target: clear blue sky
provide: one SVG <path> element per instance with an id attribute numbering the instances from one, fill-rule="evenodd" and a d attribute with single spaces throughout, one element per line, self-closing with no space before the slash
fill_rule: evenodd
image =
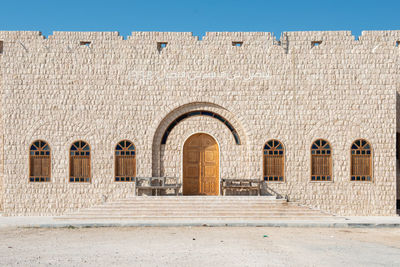
<path id="1" fill-rule="evenodd" d="M 354 35 L 360 35 L 362 30 L 400 30 L 400 0 L 383 0 L 379 1 L 365 0 L 335 0 L 285 0 L 266 1 L 256 0 L 192 0 L 180 1 L 166 0 L 162 1 L 156 0 L 106 0 L 2 0 L 0 7 L 0 30 L 37 30 L 48 36 L 54 31 L 119 31 L 121 35 L 127 36 L 133 31 L 187 31 L 192 32 L 196 35 L 203 35 L 207 31 L 259 31 L 274 32 L 279 36 L 282 31 L 315 30 L 351 30 Z"/>

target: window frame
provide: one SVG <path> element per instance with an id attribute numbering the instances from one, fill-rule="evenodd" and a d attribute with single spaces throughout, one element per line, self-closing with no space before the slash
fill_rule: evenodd
<path id="1" fill-rule="evenodd" d="M 52 180 L 52 157 L 51 148 L 48 142 L 43 140 L 44 139 L 36 139 L 38 140 L 34 140 L 29 146 L 28 155 L 28 182 L 31 183 L 50 183 Z M 34 144 L 37 147 L 35 144 L 37 142 L 42 142 L 46 144 L 48 146 L 49 150 L 48 149 L 49 153 L 48 157 L 49 159 L 49 173 L 48 177 L 42 177 L 45 179 L 42 181 L 35 181 L 36 179 L 36 176 L 32 176 L 31 173 L 31 160 L 32 156 L 37 156 L 35 155 L 31 155 L 32 149 L 31 149 Z M 30 180 L 33 178 L 35 180 L 34 181 Z M 39 147 L 39 151 L 40 151 L 43 146 L 40 149 Z M 45 175 L 40 175 L 43 176 Z"/>
<path id="2" fill-rule="evenodd" d="M 266 141 L 263 146 L 262 153 L 262 181 L 264 182 L 281 183 L 285 183 L 286 181 L 286 152 L 285 145 L 280 140 L 273 138 Z M 276 180 L 278 181 L 270 180 L 265 180 L 265 151 L 268 149 L 265 149 L 266 144 L 271 141 L 275 141 L 279 143 L 282 147 L 283 155 L 282 153 L 283 159 L 283 164 L 282 168 L 283 176 L 282 174 L 283 180 Z"/>
<path id="3" fill-rule="evenodd" d="M 349 166 L 350 166 L 349 171 L 349 178 L 350 182 L 362 182 L 373 183 L 374 181 L 374 175 L 373 156 L 374 150 L 371 144 L 367 139 L 363 138 L 358 138 L 351 142 L 350 146 L 349 155 L 350 153 Z M 356 176 L 357 175 L 352 175 L 352 149 L 353 144 L 357 141 L 365 141 L 370 147 L 370 171 L 370 180 L 352 180 L 352 176 Z"/>
<path id="4" fill-rule="evenodd" d="M 119 182 L 126 183 L 136 182 L 137 172 L 137 149 L 135 143 L 130 140 L 126 139 L 124 139 L 117 142 L 117 143 L 114 147 L 114 152 L 113 150 L 114 156 L 114 182 L 121 183 Z M 122 155 L 118 155 L 116 154 L 117 150 L 117 146 L 123 142 L 125 141 L 129 142 L 133 145 L 134 149 L 135 168 L 134 171 L 135 171 L 135 175 L 131 178 L 134 178 L 128 181 L 123 181 L 121 180 L 117 181 L 117 157 Z"/>
<path id="5" fill-rule="evenodd" d="M 68 183 L 73 184 L 86 184 L 84 183 L 90 184 L 92 181 L 92 161 L 91 163 L 92 155 L 92 151 L 91 147 L 89 143 L 85 141 L 80 139 L 80 140 L 73 141 L 69 147 L 68 154 L 69 159 L 69 163 L 68 172 L 69 172 L 68 179 Z M 89 177 L 83 177 L 83 179 L 88 179 L 88 181 L 71 181 L 71 178 L 76 179 L 76 177 L 71 177 L 71 167 L 72 157 L 71 152 L 72 146 L 76 144 L 78 142 L 82 142 L 86 144 L 89 148 Z M 79 155 L 74 155 L 77 156 Z"/>
<path id="6" fill-rule="evenodd" d="M 332 183 L 334 182 L 333 169 L 333 148 L 331 144 L 327 139 L 322 138 L 318 138 L 312 141 L 309 152 L 310 154 L 310 166 L 309 164 L 310 170 L 310 182 L 314 183 Z M 329 146 L 330 154 L 329 152 L 330 160 L 329 165 L 330 175 L 326 175 L 326 176 L 330 176 L 330 180 L 317 180 L 317 177 L 314 181 L 313 179 L 313 176 L 323 176 L 321 175 L 313 175 L 313 155 L 317 155 L 312 153 L 313 150 L 317 150 L 320 148 L 314 149 L 312 148 L 314 144 L 316 144 L 317 141 L 322 141 L 326 142 Z M 324 154 L 319 154 L 322 155 Z"/>

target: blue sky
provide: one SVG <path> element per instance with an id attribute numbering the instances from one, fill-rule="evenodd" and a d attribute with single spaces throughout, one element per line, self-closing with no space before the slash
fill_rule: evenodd
<path id="1" fill-rule="evenodd" d="M 400 30 L 400 0 L 380 1 L 324 0 L 304 1 L 300 0 L 272 1 L 250 0 L 198 0 L 194 1 L 152 0 L 131 1 L 125 0 L 70 0 L 66 1 L 56 0 L 2 0 L 0 7 L 0 30 L 37 30 L 48 36 L 54 31 L 119 31 L 121 35 L 127 36 L 133 31 L 188 31 L 200 36 L 209 31 L 259 31 L 274 32 L 279 36 L 282 31 L 317 30 L 351 30 L 354 35 L 360 35 L 362 30 Z"/>

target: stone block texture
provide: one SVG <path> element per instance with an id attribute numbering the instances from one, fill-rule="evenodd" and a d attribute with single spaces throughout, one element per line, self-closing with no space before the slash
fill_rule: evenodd
<path id="1" fill-rule="evenodd" d="M 119 140 L 128 139 L 135 143 L 137 155 L 137 177 L 170 176 L 182 179 L 182 155 L 184 141 L 193 134 L 200 132 L 208 133 L 218 141 L 220 154 L 220 178 L 263 178 L 263 146 L 269 139 L 279 139 L 285 146 L 285 182 L 265 182 L 263 193 L 273 192 L 311 207 L 339 215 L 396 215 L 396 199 L 400 199 L 399 163 L 396 159 L 396 132 L 400 132 L 400 46 L 400 31 L 366 31 L 357 39 L 349 31 L 284 32 L 278 41 L 271 33 L 255 32 L 209 32 L 202 39 L 185 32 L 135 32 L 125 39 L 116 32 L 56 32 L 46 38 L 38 32 L 0 31 L 0 78 L 1 100 L 0 127 L 0 210 L 5 215 L 59 215 L 101 203 L 104 199 L 111 200 L 134 195 L 134 182 L 114 182 L 114 149 Z M 360 138 L 368 140 L 373 147 L 373 176 L 371 182 L 350 181 L 350 147 L 353 141 Z M 312 142 L 320 137 L 332 144 L 333 180 L 329 182 L 312 182 L 310 178 L 310 149 Z M 91 145 L 91 183 L 69 183 L 69 148 L 75 140 L 84 140 Z M 51 147 L 51 182 L 35 183 L 29 182 L 29 145 L 37 139 L 45 140 Z M 204 116 L 194 116 L 183 120 L 173 128 L 164 145 L 162 138 L 170 123 L 182 114 L 198 110 L 210 111 L 220 115 L 232 124 L 240 139 L 239 145 L 227 126 L 215 118 Z M 242 46 L 234 46 L 231 42 L 241 42 Z M 160 49 L 160 42 L 168 44 Z"/>

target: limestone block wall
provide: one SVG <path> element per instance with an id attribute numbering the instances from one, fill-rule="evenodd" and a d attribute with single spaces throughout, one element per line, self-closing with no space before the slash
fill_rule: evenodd
<path id="1" fill-rule="evenodd" d="M 0 146 L 1 144 L 0 153 L 0 211 L 4 210 L 3 209 L 3 195 L 4 197 L 3 190 L 4 190 L 3 185 L 3 167 L 4 169 L 3 162 L 3 154 L 4 156 L 3 147 L 4 147 L 3 142 L 3 123 L 2 112 L 0 112 Z M 2 95 L 1 85 L 2 77 L 2 63 L 1 65 L 2 60 L 3 48 L 4 42 L 0 40 L 0 94 Z"/>
<path id="2" fill-rule="evenodd" d="M 193 133 L 205 132 L 215 137 L 220 147 L 220 177 L 262 178 L 262 152 L 265 142 L 272 138 L 280 140 L 285 145 L 285 183 L 266 183 L 265 193 L 272 191 L 307 205 L 340 215 L 395 215 L 396 190 L 399 197 L 399 181 L 396 177 L 395 138 L 398 121 L 395 92 L 399 92 L 399 69 L 400 49 L 395 45 L 400 38 L 400 31 L 364 32 L 357 41 L 348 31 L 332 32 L 287 32 L 282 35 L 279 43 L 271 33 L 232 33 L 222 32 L 208 33 L 200 40 L 189 33 L 151 32 L 135 32 L 125 39 L 116 32 L 57 32 L 46 38 L 35 32 L 0 32 L 0 41 L 4 42 L 3 53 L 0 57 L 2 104 L 2 130 L 4 161 L 2 210 L 5 215 L 55 215 L 134 194 L 134 183 L 114 182 L 114 147 L 120 140 L 129 139 L 135 143 L 137 154 L 137 176 L 163 175 L 181 177 L 182 149 L 185 140 Z M 52 174 L 50 183 L 29 183 L 28 178 L 28 146 L 36 139 L 42 139 L 50 143 L 52 154 Z M 366 138 L 373 145 L 373 182 L 350 182 L 350 145 L 357 138 Z M 92 150 L 92 182 L 78 184 L 68 183 L 69 147 L 76 140 L 88 141 Z M 310 182 L 310 145 L 317 138 L 327 139 L 333 146 L 333 182 Z M 214 118 L 197 116 L 183 120 L 172 130 L 165 145 L 160 144 L 162 137 L 169 124 L 180 115 L 193 110 L 208 110 L 219 114 L 228 120 L 238 133 L 241 142 L 238 146 L 226 126 Z M 168 44 L 159 52 L 159 42 Z M 231 42 L 242 42 L 242 46 L 233 46 Z"/>

